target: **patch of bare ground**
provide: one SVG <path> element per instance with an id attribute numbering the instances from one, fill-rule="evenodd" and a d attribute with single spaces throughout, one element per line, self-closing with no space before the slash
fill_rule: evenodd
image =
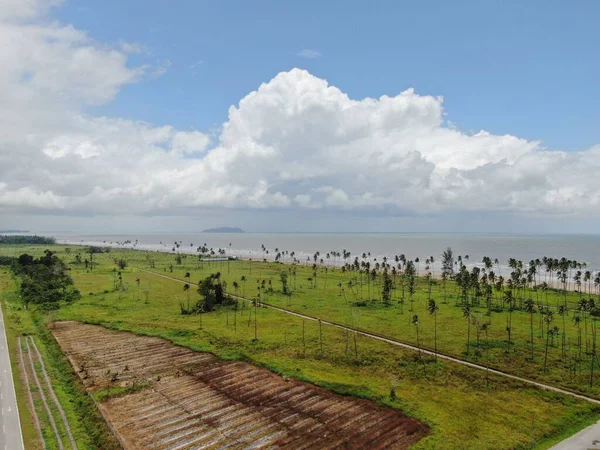
<path id="1" fill-rule="evenodd" d="M 407 448 L 429 433 L 428 427 L 392 408 L 383 408 L 370 401 L 337 395 L 308 383 L 283 378 L 267 370 L 246 363 L 225 361 L 209 353 L 200 353 L 174 345 L 166 340 L 110 330 L 97 326 L 71 322 L 57 322 L 51 330 L 85 385 L 92 392 L 109 387 L 143 385 L 143 389 L 106 399 L 99 405 L 127 449 L 253 448 L 336 449 L 340 448 L 399 449 Z"/>

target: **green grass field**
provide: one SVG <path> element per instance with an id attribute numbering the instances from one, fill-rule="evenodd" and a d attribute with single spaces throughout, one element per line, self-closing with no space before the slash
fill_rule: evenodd
<path id="1" fill-rule="evenodd" d="M 252 308 L 249 303 L 241 302 L 238 310 L 227 308 L 200 315 L 180 315 L 179 302 L 187 303 L 187 294 L 180 283 L 139 270 L 146 269 L 182 279 L 189 272 L 193 283 L 219 270 L 232 293 L 234 280 L 239 283 L 238 294 L 255 298 L 263 279 L 273 287 L 273 293 L 259 292 L 263 301 L 324 319 L 335 321 L 409 342 L 415 343 L 416 329 L 410 322 L 411 316 L 418 313 L 421 344 L 433 349 L 433 317 L 425 309 L 428 293 L 426 281 L 419 279 L 413 304 L 399 305 L 400 289 L 394 291 L 392 306 L 382 306 L 379 301 L 367 301 L 366 306 L 352 306 L 355 300 L 347 287 L 343 293 L 338 285 L 346 286 L 354 274 L 331 269 L 318 272 L 315 288 L 312 269 L 299 265 L 293 277 L 288 265 L 254 262 L 198 263 L 196 257 L 188 256 L 178 266 L 173 255 L 151 253 L 155 267 L 150 269 L 146 252 L 114 250 L 96 256 L 97 265 L 91 272 L 82 264 L 72 264 L 71 274 L 84 297 L 71 305 L 65 305 L 45 319 L 72 319 L 169 339 L 174 342 L 197 350 L 210 351 L 225 358 L 247 360 L 284 374 L 325 386 L 337 392 L 365 397 L 400 409 L 432 426 L 431 435 L 420 442 L 416 448 L 531 448 L 533 438 L 537 448 L 545 448 L 599 418 L 600 409 L 592 404 L 531 388 L 520 383 L 448 362 L 435 361 L 433 357 L 420 359 L 417 353 L 310 321 L 265 308 Z M 548 373 L 541 371 L 546 340 L 539 337 L 538 318 L 534 313 L 535 361 L 528 361 L 530 315 L 520 311 L 512 312 L 514 345 L 506 351 L 506 311 L 486 316 L 486 308 L 472 308 L 470 353 L 466 355 L 467 321 L 455 303 L 453 283 L 447 283 L 447 303 L 443 302 L 439 283 L 432 288 L 438 307 L 438 350 L 489 365 L 509 372 L 598 396 L 598 387 L 589 388 L 589 374 L 583 362 L 577 375 L 571 378 L 560 362 L 561 351 L 558 337 L 549 349 Z M 24 247 L 0 246 L 0 255 L 41 254 L 45 247 Z M 571 318 L 565 317 L 570 355 L 577 352 L 572 343 L 578 331 Z M 115 259 L 127 260 L 128 267 L 122 271 L 123 287 L 116 290 Z M 79 249 L 72 246 L 68 255 L 64 246 L 54 246 L 53 250 L 70 263 Z M 281 272 L 289 273 L 288 283 L 293 292 L 291 297 L 281 295 Z M 491 322 L 486 335 L 482 332 L 477 346 L 476 321 Z M 13 312 L 19 306 L 16 297 L 7 295 L 4 301 Z M 199 298 L 193 287 L 189 291 L 192 304 Z M 19 311 L 8 315 L 22 314 L 21 325 L 31 313 Z M 572 305 L 577 301 L 577 293 L 570 293 L 567 298 Z M 561 295 L 553 293 L 548 296 L 549 303 L 555 302 Z M 562 318 L 557 315 L 554 322 L 562 329 Z M 19 331 L 39 333 L 39 328 L 24 329 Z M 363 298 L 368 291 L 363 285 Z"/>
<path id="2" fill-rule="evenodd" d="M 294 266 L 295 276 L 290 265 L 246 261 L 210 263 L 198 263 L 196 256 L 184 256 L 181 265 L 176 264 L 175 255 L 151 253 L 156 268 L 150 268 L 147 258 L 148 252 L 116 251 L 105 257 L 110 260 L 124 258 L 129 264 L 127 274 L 136 268 L 151 270 L 184 280 L 186 271 L 191 274 L 189 281 L 196 283 L 209 274 L 219 271 L 228 285 L 228 292 L 235 293 L 233 282 L 240 284 L 236 294 L 250 298 L 260 298 L 267 303 L 414 344 L 416 343 L 416 329 L 410 322 L 414 314 L 419 315 L 421 344 L 430 349 L 434 348 L 434 317 L 427 312 L 428 284 L 425 278 L 418 278 L 413 302 L 409 302 L 406 291 L 404 304 L 399 303 L 402 293 L 398 277 L 391 306 L 383 306 L 381 301 L 366 301 L 366 306 L 357 307 L 353 305 L 357 299 L 374 298 L 379 298 L 378 288 L 369 287 L 363 276 L 363 285 L 360 289 L 357 274 L 329 268 L 326 273 L 322 268 L 318 273 L 315 289 L 312 267 Z M 555 309 L 550 326 L 559 328 L 558 334 L 548 339 L 547 370 L 543 370 L 547 340 L 545 331 L 548 327 L 538 309 L 532 314 L 516 309 L 511 312 L 512 330 L 511 343 L 508 347 L 506 327 L 509 313 L 507 309 L 487 315 L 488 310 L 485 305 L 471 307 L 470 353 L 466 354 L 469 323 L 463 316 L 463 308 L 457 305 L 457 294 L 455 284 L 447 281 L 444 297 L 442 282 L 434 279 L 431 293 L 439 308 L 437 313 L 438 351 L 487 365 L 506 372 L 558 386 L 600 399 L 600 370 L 595 370 L 594 385 L 590 387 L 590 367 L 593 344 L 592 317 L 588 314 L 575 311 L 581 295 L 576 292 L 567 292 L 568 311 L 562 316 Z M 528 290 L 524 295 L 551 306 L 564 304 L 563 292 L 551 290 L 544 293 Z M 288 284 L 294 293 L 289 297 L 281 294 L 280 273 L 288 273 Z M 147 291 L 151 294 L 153 277 L 140 273 L 140 291 Z M 273 287 L 273 293 L 266 293 L 257 289 L 264 280 Z M 533 322 L 534 358 L 530 359 L 530 335 Z M 137 289 L 135 278 L 125 280 L 132 292 Z M 354 280 L 356 297 L 347 286 L 350 280 Z M 576 315 L 582 318 L 578 325 L 573 320 Z M 600 362 L 596 356 L 594 366 L 600 369 Z M 183 298 L 185 294 L 181 292 L 173 295 Z M 197 301 L 197 293 L 192 289 L 192 294 Z M 577 345 L 580 334 L 582 346 Z M 493 303 L 502 303 L 500 298 Z"/>

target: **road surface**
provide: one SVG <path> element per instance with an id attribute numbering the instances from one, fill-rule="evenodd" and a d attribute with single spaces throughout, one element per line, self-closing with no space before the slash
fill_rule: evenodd
<path id="1" fill-rule="evenodd" d="M 0 307 L 0 428 L 0 450 L 23 450 L 24 448 L 13 380 L 6 334 L 2 312 Z"/>
<path id="2" fill-rule="evenodd" d="M 554 446 L 549 450 L 587 450 L 600 449 L 600 421 L 584 429 Z"/>

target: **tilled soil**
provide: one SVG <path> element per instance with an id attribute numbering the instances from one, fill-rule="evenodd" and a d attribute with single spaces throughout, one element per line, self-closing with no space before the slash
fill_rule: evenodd
<path id="1" fill-rule="evenodd" d="M 317 449 L 370 449 L 407 448 L 429 433 L 428 428 L 420 422 L 406 417 L 398 410 L 380 407 L 370 401 L 337 395 L 308 383 L 282 377 L 247 363 L 225 361 L 209 353 L 201 353 L 176 346 L 164 339 L 138 336 L 132 333 L 112 331 L 102 327 L 74 322 L 56 322 L 52 332 L 88 390 L 93 391 L 103 388 L 148 383 L 148 387 L 122 396 L 110 398 L 98 405 L 127 449 L 268 448 Z"/>

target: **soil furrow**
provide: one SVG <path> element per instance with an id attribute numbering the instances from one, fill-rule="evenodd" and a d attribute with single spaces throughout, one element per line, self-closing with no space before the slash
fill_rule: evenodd
<path id="1" fill-rule="evenodd" d="M 429 433 L 426 426 L 394 409 L 380 407 L 369 401 L 339 396 L 310 384 L 283 377 L 246 363 L 224 361 L 211 354 L 194 352 L 155 337 L 143 337 L 74 322 L 56 322 L 52 331 L 74 367 L 85 368 L 77 372 L 91 392 L 108 387 L 126 387 L 132 385 L 130 380 L 146 380 L 149 386 L 137 391 L 106 399 L 99 405 L 128 449 L 179 450 L 197 448 L 370 448 L 374 445 L 378 448 L 405 449 Z"/>

